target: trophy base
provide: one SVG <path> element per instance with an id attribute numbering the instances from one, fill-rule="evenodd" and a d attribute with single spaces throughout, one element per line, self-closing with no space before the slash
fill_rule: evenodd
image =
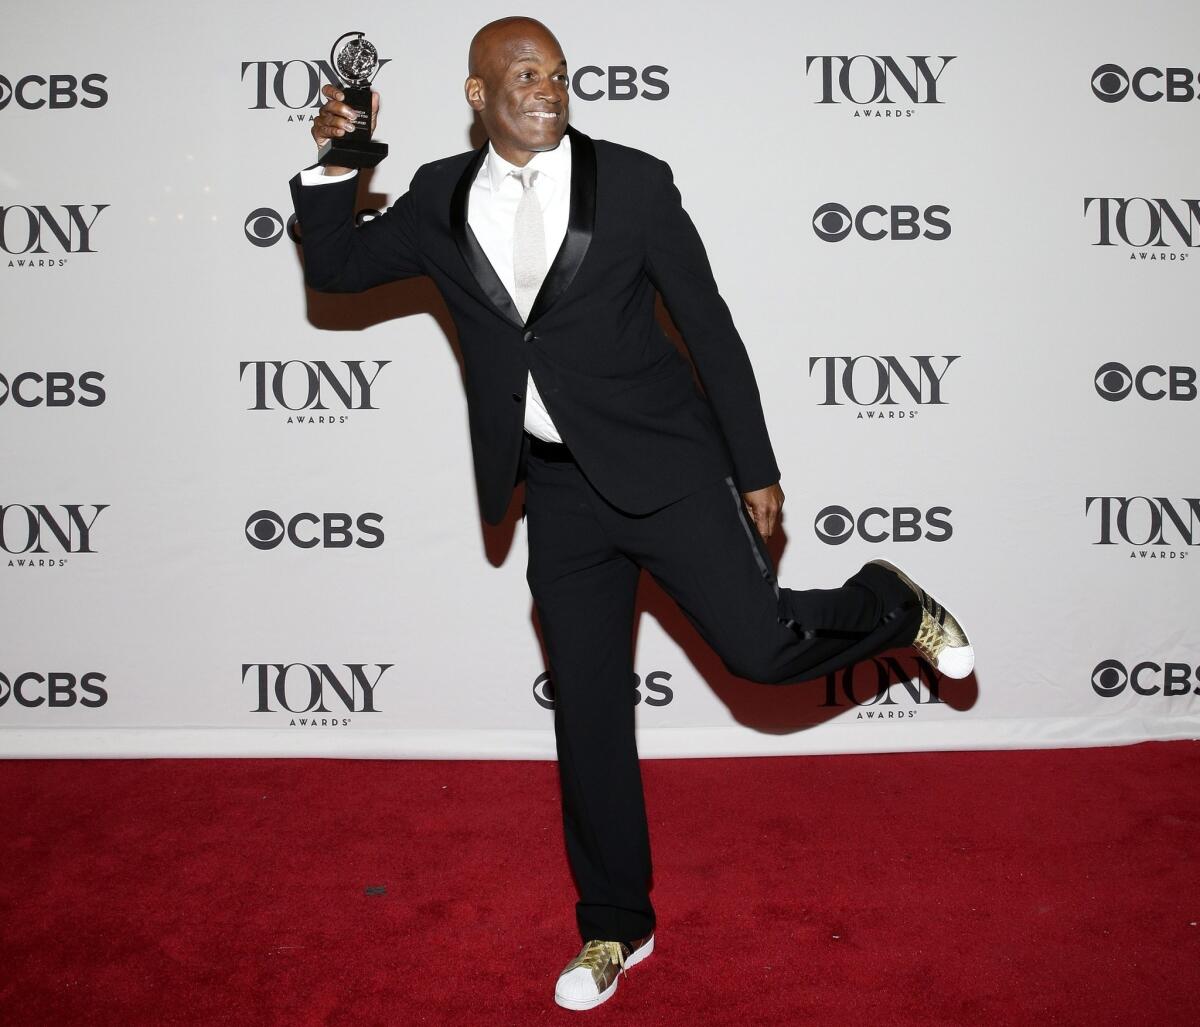
<path id="1" fill-rule="evenodd" d="M 327 140 L 318 151 L 317 164 L 354 168 L 366 168 L 375 166 L 388 155 L 388 144 L 369 139 L 340 138 Z"/>

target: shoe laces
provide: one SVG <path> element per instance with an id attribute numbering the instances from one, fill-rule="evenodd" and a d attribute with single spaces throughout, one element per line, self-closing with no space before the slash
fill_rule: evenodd
<path id="1" fill-rule="evenodd" d="M 921 589 L 920 594 L 923 609 L 936 621 L 938 625 L 944 625 L 946 616 L 946 610 L 930 595 Z"/>
<path id="2" fill-rule="evenodd" d="M 601 971 L 606 962 L 615 962 L 619 968 L 620 972 L 624 972 L 625 964 L 625 952 L 622 943 L 615 941 L 590 940 L 585 943 L 583 950 L 574 962 L 576 966 L 587 966 L 590 970 Z"/>
<path id="3" fill-rule="evenodd" d="M 945 645 L 943 633 L 937 623 L 930 616 L 924 616 L 916 637 L 911 644 L 931 663 L 936 667 L 939 654 Z"/>
<path id="4" fill-rule="evenodd" d="M 943 626 L 946 611 L 924 590 L 919 590 L 923 615 L 915 638 L 911 645 L 935 667 L 941 652 L 947 643 Z"/>

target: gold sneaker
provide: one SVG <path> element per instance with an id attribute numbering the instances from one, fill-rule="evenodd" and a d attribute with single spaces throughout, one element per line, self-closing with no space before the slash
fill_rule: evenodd
<path id="1" fill-rule="evenodd" d="M 942 676 L 959 679 L 967 677 L 974 669 L 974 650 L 958 620 L 943 606 L 914 582 L 908 575 L 886 560 L 877 559 L 870 562 L 893 572 L 918 596 L 922 607 L 922 620 L 915 639 L 911 644 Z"/>
<path id="2" fill-rule="evenodd" d="M 561 972 L 556 985 L 555 1000 L 558 1005 L 573 1010 L 586 1010 L 602 1004 L 615 993 L 620 975 L 652 953 L 654 945 L 654 933 L 627 944 L 614 941 L 588 940 L 580 952 Z"/>

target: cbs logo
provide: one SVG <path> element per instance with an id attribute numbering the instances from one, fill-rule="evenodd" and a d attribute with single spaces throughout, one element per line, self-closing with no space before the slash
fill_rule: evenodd
<path id="1" fill-rule="evenodd" d="M 327 513 L 319 515 L 307 512 L 298 513 L 286 521 L 274 511 L 260 510 L 249 516 L 245 528 L 246 539 L 254 548 L 265 551 L 276 548 L 286 539 L 299 548 L 310 549 L 319 546 L 326 548 L 349 548 L 352 544 L 367 549 L 379 548 L 384 540 L 384 532 L 377 526 L 383 516 L 372 512 L 362 514 L 356 519 L 346 513 Z M 357 528 L 360 537 L 355 538 L 351 531 L 352 526 Z M 318 526 L 317 531 L 308 531 L 313 526 Z"/>
<path id="2" fill-rule="evenodd" d="M 946 518 L 953 512 L 945 506 L 932 507 L 924 512 L 914 507 L 898 507 L 890 509 L 879 507 L 869 507 L 856 517 L 845 506 L 831 505 L 818 512 L 814 521 L 814 530 L 819 540 L 830 545 L 841 545 L 856 534 L 865 541 L 875 543 L 887 541 L 908 542 L 922 540 L 940 542 L 950 539 L 954 529 Z"/>
<path id="3" fill-rule="evenodd" d="M 1116 402 L 1125 399 L 1133 390 L 1142 398 L 1153 401 L 1166 398 L 1170 401 L 1191 401 L 1197 398 L 1196 368 L 1176 364 L 1167 368 L 1157 365 L 1147 365 L 1134 372 L 1120 362 L 1108 362 L 1099 368 L 1094 377 L 1094 383 L 1097 393 L 1106 400 Z"/>
<path id="4" fill-rule="evenodd" d="M 107 76 L 93 73 L 85 76 L 81 81 L 72 75 L 52 75 L 45 77 L 35 74 L 22 77 L 13 85 L 7 77 L 0 75 L 0 110 L 4 109 L 15 99 L 19 107 L 29 110 L 44 108 L 62 109 L 80 106 L 93 109 L 102 107 L 108 102 L 108 93 L 103 87 Z"/>
<path id="5" fill-rule="evenodd" d="M 1187 102 L 1196 98 L 1196 91 L 1191 80 L 1195 77 L 1190 69 L 1179 67 L 1162 68 L 1144 67 L 1130 74 L 1117 64 L 1106 64 L 1098 67 L 1092 74 L 1090 85 L 1095 98 L 1107 103 L 1116 103 L 1123 99 L 1132 91 L 1135 97 L 1143 101 L 1154 102 L 1165 98 L 1169 102 Z M 1157 80 L 1154 87 L 1145 85 L 1147 79 Z M 1165 90 L 1157 87 L 1165 78 Z"/>
<path id="6" fill-rule="evenodd" d="M 294 212 L 284 221 L 279 212 L 271 208 L 262 207 L 251 211 L 247 216 L 244 223 L 245 236 L 252 245 L 263 248 L 272 246 L 279 242 L 285 232 L 293 243 L 301 244 L 300 224 Z M 377 209 L 365 208 L 357 211 L 354 218 L 356 227 L 380 216 L 381 212 Z"/>
<path id="7" fill-rule="evenodd" d="M 1168 662 L 1161 664 L 1151 661 L 1143 661 L 1128 669 L 1118 660 L 1111 659 L 1100 662 L 1094 669 L 1091 678 L 1092 689 L 1102 698 L 1111 698 L 1118 695 L 1128 687 L 1138 695 L 1147 696 L 1155 695 L 1174 696 L 1186 695 L 1193 690 L 1193 668 L 1184 663 Z M 1200 684 L 1194 688 L 1195 694 L 1200 694 Z M 1196 668 L 1197 677 L 1200 678 L 1200 668 Z"/>
<path id="8" fill-rule="evenodd" d="M 571 76 L 572 92 L 582 100 L 591 101 L 607 98 L 611 100 L 631 100 L 639 97 L 654 101 L 665 99 L 669 93 L 669 86 L 664 77 L 669 69 L 658 65 L 648 66 L 640 71 L 641 86 L 638 85 L 639 70 L 629 66 L 611 66 L 606 69 L 598 66 L 586 65 L 577 69 Z"/>
<path id="9" fill-rule="evenodd" d="M 104 377 L 103 372 L 89 371 L 81 374 L 77 379 L 71 372 L 46 372 L 45 376 L 36 372 L 21 372 L 10 381 L 0 373 L 0 407 L 10 398 L 19 406 L 29 408 L 44 404 L 48 407 L 65 407 L 77 402 L 81 406 L 94 407 L 102 404 L 107 396 L 101 382 Z"/>
<path id="10" fill-rule="evenodd" d="M 910 205 L 895 205 L 889 208 L 877 205 L 867 205 L 855 212 L 840 203 L 832 202 L 821 205 L 814 213 L 812 221 L 814 233 L 825 242 L 840 242 L 854 232 L 863 239 L 875 241 L 889 238 L 893 240 L 911 240 L 921 237 L 935 241 L 945 240 L 951 233 L 951 226 L 944 216 L 949 214 L 949 208 L 943 205 L 932 205 L 922 210 Z"/>
<path id="11" fill-rule="evenodd" d="M 648 706 L 660 707 L 668 705 L 673 699 L 673 689 L 665 683 L 670 680 L 672 675 L 665 671 L 652 671 L 645 677 L 645 701 Z M 534 679 L 532 691 L 535 701 L 544 709 L 554 709 L 555 703 L 554 685 L 549 672 L 543 672 Z M 632 680 L 633 686 L 633 706 L 638 705 L 643 699 L 641 691 L 642 682 L 640 676 L 635 673 Z"/>
<path id="12" fill-rule="evenodd" d="M 77 679 L 73 673 L 53 672 L 45 675 L 31 672 L 18 675 L 12 681 L 0 672 L 0 707 L 6 705 L 11 697 L 18 705 L 28 708 L 36 708 L 44 705 L 53 708 L 80 706 L 95 708 L 105 705 L 108 697 L 107 690 L 98 683 L 106 681 L 106 675 L 98 672 L 88 672 Z"/>

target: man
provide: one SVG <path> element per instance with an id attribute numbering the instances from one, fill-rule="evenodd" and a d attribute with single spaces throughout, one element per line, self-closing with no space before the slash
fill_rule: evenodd
<path id="1" fill-rule="evenodd" d="M 303 240 L 306 282 L 315 290 L 353 292 L 398 278 L 428 274 L 442 293 L 456 325 L 464 361 L 474 467 L 483 517 L 493 525 L 504 518 L 515 483 L 524 478 L 529 555 L 527 577 L 542 629 L 555 691 L 554 717 L 567 853 L 581 893 L 576 912 L 584 947 L 559 975 L 554 998 L 568 1009 L 590 1009 L 613 995 L 621 973 L 653 951 L 655 916 L 648 892 L 650 856 L 631 698 L 634 597 L 641 567 L 655 576 L 733 673 L 765 683 L 807 680 L 894 646 L 913 645 L 945 675 L 967 676 L 974 653 L 956 620 L 905 575 L 879 560 L 865 565 L 839 589 L 797 591 L 778 586 L 764 541 L 775 529 L 784 499 L 751 365 L 667 164 L 643 152 L 590 137 L 568 126 L 568 67 L 555 36 L 532 18 L 505 18 L 480 28 L 470 45 L 466 98 L 489 135 L 480 149 L 422 165 L 405 194 L 381 217 L 354 228 L 355 176 L 345 167 L 308 168 L 290 182 Z M 318 145 L 352 130 L 354 113 L 333 85 L 311 131 Z M 654 320 L 656 288 L 684 337 L 704 389 Z"/>

